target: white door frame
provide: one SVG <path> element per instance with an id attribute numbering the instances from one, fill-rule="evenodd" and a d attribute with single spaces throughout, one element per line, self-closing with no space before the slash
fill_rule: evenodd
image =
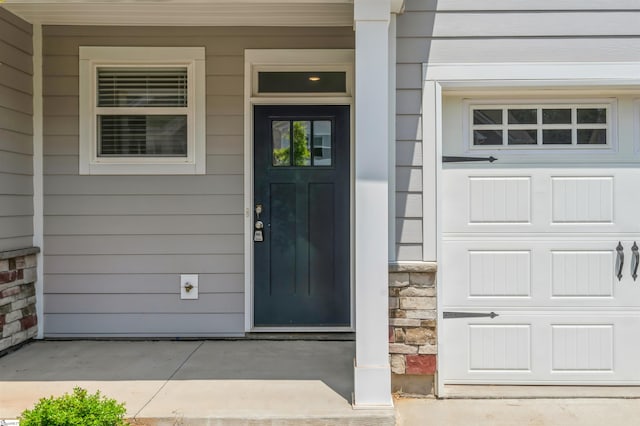
<path id="1" fill-rule="evenodd" d="M 569 63 L 546 62 L 542 63 L 467 63 L 423 64 L 423 133 L 424 171 L 435 170 L 432 174 L 424 172 L 424 223 L 425 259 L 434 254 L 439 264 L 439 270 L 442 264 L 439 257 L 442 252 L 442 144 L 443 114 L 442 110 L 443 92 L 453 91 L 473 95 L 510 94 L 535 90 L 597 91 L 601 90 L 609 92 L 618 89 L 622 89 L 636 91 L 640 90 L 640 62 L 625 62 L 607 63 L 599 62 Z M 442 303 L 443 285 L 442 280 L 437 280 L 438 337 L 443 335 Z M 436 375 L 436 394 L 444 395 L 444 380 Z M 448 361 L 443 357 L 438 356 L 438 366 Z M 439 355 L 442 349 L 442 342 L 440 338 L 438 338 Z M 432 235 L 436 235 L 435 242 Z"/>
<path id="2" fill-rule="evenodd" d="M 254 160 L 253 143 L 253 105 L 346 105 L 350 107 L 351 148 L 350 173 L 350 220 L 353 224 L 354 208 L 354 117 L 354 49 L 246 49 L 245 53 L 244 134 L 244 249 L 245 297 L 245 332 L 350 332 L 354 331 L 355 305 L 353 260 L 354 256 L 354 227 L 351 225 L 350 251 L 351 255 L 350 274 L 351 313 L 350 327 L 254 327 L 253 293 L 254 283 L 253 208 L 254 198 L 253 175 Z M 258 71 L 345 71 L 347 82 L 345 93 L 291 94 L 271 94 L 261 95 L 258 90 L 257 78 Z"/>

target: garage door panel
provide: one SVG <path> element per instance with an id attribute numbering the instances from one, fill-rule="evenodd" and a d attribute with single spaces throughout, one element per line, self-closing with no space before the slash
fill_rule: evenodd
<path id="1" fill-rule="evenodd" d="M 635 192 L 632 183 L 636 179 L 637 171 L 633 169 L 616 169 L 615 173 L 605 172 L 601 169 L 576 169 L 570 172 L 565 169 L 534 168 L 513 170 L 507 169 L 485 169 L 447 168 L 445 172 L 442 195 L 444 206 L 451 206 L 443 217 L 443 232 L 459 234 L 527 232 L 536 233 L 595 233 L 640 232 L 640 223 L 624 211 L 632 207 L 630 195 Z"/>
<path id="2" fill-rule="evenodd" d="M 640 325 L 640 312 L 603 313 L 596 315 L 590 312 L 572 312 L 569 316 L 565 313 L 522 311 L 496 311 L 500 315 L 493 319 L 485 318 L 456 318 L 444 319 L 440 347 L 440 356 L 447 360 L 441 367 L 446 383 L 570 384 L 586 384 L 593 383 L 628 384 L 640 380 L 640 371 L 634 368 L 637 358 L 637 352 L 624 346 Z"/>
<path id="3" fill-rule="evenodd" d="M 614 224 L 613 207 L 613 197 L 614 177 L 610 176 L 595 177 L 591 176 L 568 177 L 551 176 L 552 193 L 551 206 L 553 224 L 594 224 L 598 223 L 609 224 Z"/>
<path id="4" fill-rule="evenodd" d="M 481 239 L 444 241 L 441 274 L 443 306 L 510 307 L 548 308 L 557 309 L 565 307 L 621 308 L 640 307 L 640 282 L 632 279 L 631 248 L 635 241 L 610 238 L 593 241 L 589 239 L 549 240 L 539 238 L 526 241 L 510 240 L 487 240 Z M 623 246 L 626 260 L 622 267 L 622 279 L 618 281 L 616 266 L 617 255 L 616 247 L 620 241 Z"/>
<path id="5" fill-rule="evenodd" d="M 511 223 L 524 224 L 531 224 L 531 177 L 491 176 L 484 177 L 470 177 L 468 181 L 469 201 L 469 224 L 507 224 Z"/>

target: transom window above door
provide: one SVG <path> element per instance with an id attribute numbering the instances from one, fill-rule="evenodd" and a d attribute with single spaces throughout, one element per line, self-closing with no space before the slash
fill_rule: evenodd
<path id="1" fill-rule="evenodd" d="M 471 149 L 492 148 L 490 149 L 546 149 L 569 148 L 609 148 L 611 144 L 612 103 L 567 104 L 551 103 L 549 104 L 470 104 L 468 112 L 469 116 L 469 140 Z"/>
<path id="2" fill-rule="evenodd" d="M 332 120 L 273 120 L 271 125 L 272 131 L 272 166 L 277 167 L 305 167 L 332 166 L 333 142 Z"/>

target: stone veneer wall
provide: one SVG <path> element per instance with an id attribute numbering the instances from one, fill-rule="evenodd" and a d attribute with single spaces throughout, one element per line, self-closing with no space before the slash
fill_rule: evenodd
<path id="1" fill-rule="evenodd" d="M 38 330 L 37 324 L 35 287 L 36 275 L 36 255 L 40 250 L 36 248 L 29 249 L 0 252 L 0 354 L 14 346 L 18 345 L 36 336 Z"/>
<path id="2" fill-rule="evenodd" d="M 436 264 L 427 262 L 390 263 L 389 268 L 389 346 L 393 391 L 397 393 L 420 394 L 432 394 L 434 378 L 437 369 L 436 288 Z"/>

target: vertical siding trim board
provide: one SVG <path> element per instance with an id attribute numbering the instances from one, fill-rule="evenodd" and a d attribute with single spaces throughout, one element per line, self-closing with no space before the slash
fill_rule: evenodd
<path id="1" fill-rule="evenodd" d="M 389 261 L 395 260 L 397 256 L 396 249 L 396 173 L 394 173 L 396 165 L 396 92 L 397 87 L 396 78 L 396 47 L 397 19 L 396 14 L 392 14 L 389 26 L 389 126 L 389 164 L 388 189 L 389 195 L 388 204 L 389 214 L 388 218 L 389 222 L 388 227 L 388 253 Z"/>
<path id="2" fill-rule="evenodd" d="M 33 208 L 33 245 L 40 248 L 41 252 L 37 255 L 37 267 L 36 271 L 37 277 L 35 285 L 36 295 L 36 311 L 39 324 L 37 338 L 41 340 L 44 336 L 44 257 L 44 192 L 43 151 L 44 140 L 43 131 L 43 82 L 42 25 L 38 23 L 33 25 L 33 63 L 34 67 L 33 84 Z"/>

